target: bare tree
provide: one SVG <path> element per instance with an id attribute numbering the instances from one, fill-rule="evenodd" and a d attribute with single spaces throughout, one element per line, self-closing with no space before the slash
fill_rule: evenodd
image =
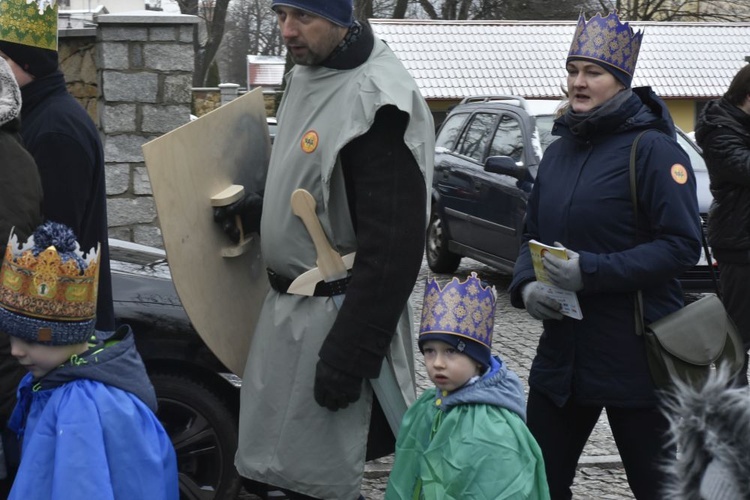
<path id="1" fill-rule="evenodd" d="M 362 19 L 372 17 L 400 19 L 414 17 L 438 20 L 555 20 L 576 19 L 581 11 L 589 17 L 599 12 L 605 15 L 616 10 L 623 19 L 649 21 L 737 21 L 750 20 L 750 2 L 746 0 L 544 0 L 355 0 L 355 6 L 358 18 Z"/>
<path id="2" fill-rule="evenodd" d="M 223 81 L 244 84 L 246 80 L 247 55 L 283 55 L 283 46 L 275 14 L 271 9 L 271 0 L 233 0 L 228 13 L 225 37 L 220 49 L 220 66 Z"/>
<path id="3" fill-rule="evenodd" d="M 728 0 L 724 1 L 716 0 L 597 0 L 589 3 L 593 13 L 598 10 L 603 13 L 617 10 L 623 19 L 649 21 L 717 21 L 721 22 L 744 21 L 750 20 L 750 6 L 747 0 Z"/>
<path id="4" fill-rule="evenodd" d="M 195 65 L 193 77 L 193 86 L 199 87 L 205 85 L 210 66 L 213 62 L 224 35 L 226 14 L 230 0 L 177 0 L 181 13 L 198 16 L 201 20 L 194 29 L 194 36 L 193 43 L 195 51 Z"/>

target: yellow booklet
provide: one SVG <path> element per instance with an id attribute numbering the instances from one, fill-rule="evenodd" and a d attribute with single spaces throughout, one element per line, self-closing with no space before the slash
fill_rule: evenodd
<path id="1" fill-rule="evenodd" d="M 582 314 L 579 302 L 576 293 L 572 291 L 562 289 L 552 284 L 546 271 L 543 264 L 543 257 L 547 251 L 562 259 L 567 260 L 568 256 L 564 247 L 552 246 L 542 243 L 532 239 L 528 243 L 530 253 L 536 277 L 546 295 L 561 304 L 561 313 L 566 316 L 576 319 L 582 319 Z"/>
<path id="2" fill-rule="evenodd" d="M 549 251 L 554 255 L 562 259 L 567 260 L 567 254 L 565 248 L 563 247 L 550 246 L 532 239 L 528 244 L 537 281 L 545 284 L 552 285 L 552 284 L 543 265 L 542 259 L 545 253 Z"/>

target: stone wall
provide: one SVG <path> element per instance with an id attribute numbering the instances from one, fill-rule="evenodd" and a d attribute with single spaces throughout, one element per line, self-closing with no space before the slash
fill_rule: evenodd
<path id="1" fill-rule="evenodd" d="M 192 88 L 193 102 L 192 113 L 198 117 L 216 109 L 228 100 L 232 99 L 228 97 L 233 93 L 234 98 L 238 97 L 246 92 L 245 88 L 241 88 L 236 84 L 222 84 L 222 88 L 218 87 Z M 267 116 L 271 117 L 276 116 L 277 98 L 278 91 L 264 91 L 264 102 Z"/>
<path id="2" fill-rule="evenodd" d="M 192 88 L 193 58 L 193 27 L 197 17 L 144 11 L 97 16 L 97 28 L 60 30 L 59 47 L 60 66 L 65 75 L 68 89 L 81 103 L 99 128 L 105 150 L 105 167 L 109 232 L 111 237 L 159 247 L 163 247 L 155 205 L 141 149 L 143 144 L 188 122 L 191 114 L 201 116 L 244 93 L 237 84 L 224 84 L 219 88 Z M 269 92 L 264 95 L 268 116 L 275 116 L 275 93 Z"/>
<path id="3" fill-rule="evenodd" d="M 98 126 L 98 113 L 97 109 L 98 99 L 98 79 L 96 61 L 96 31 L 92 30 L 80 30 L 70 36 L 61 35 L 58 48 L 60 67 L 65 75 L 68 91 L 78 99 Z"/>
<path id="4" fill-rule="evenodd" d="M 156 210 L 141 147 L 146 143 L 188 122 L 190 118 L 192 76 L 194 67 L 193 50 L 193 27 L 197 17 L 153 12 L 140 12 L 129 14 L 109 14 L 98 17 L 96 61 L 100 85 L 97 107 L 99 127 L 102 133 L 105 155 L 109 235 L 113 237 L 163 248 Z"/>

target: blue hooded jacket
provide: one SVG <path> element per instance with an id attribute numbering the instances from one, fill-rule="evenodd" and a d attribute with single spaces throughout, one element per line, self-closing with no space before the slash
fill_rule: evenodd
<path id="1" fill-rule="evenodd" d="M 18 387 L 18 402 L 7 426 L 16 433 L 21 444 L 21 462 L 9 499 L 14 500 L 44 499 L 53 500 L 80 498 L 103 500 L 175 500 L 179 498 L 176 458 L 170 439 L 155 415 L 156 397 L 142 361 L 135 348 L 132 330 L 124 325 L 111 337 L 94 345 L 84 354 L 77 356 L 37 381 L 28 373 Z"/>
<path id="2" fill-rule="evenodd" d="M 658 400 L 650 377 L 643 338 L 636 334 L 634 301 L 638 290 L 642 290 L 645 322 L 653 322 L 683 306 L 682 292 L 677 277 L 696 263 L 700 254 L 700 221 L 693 173 L 688 156 L 675 140 L 675 128 L 665 104 L 647 87 L 637 88 L 615 111 L 591 118 L 577 135 L 572 132 L 565 114 L 557 120 L 552 132 L 562 137 L 550 145 L 543 158 L 528 203 L 524 237 L 510 287 L 512 305 L 522 308 L 521 288 L 535 277 L 527 242 L 532 238 L 547 244 L 558 242 L 579 254 L 584 288 L 578 293 L 583 319 L 546 320 L 530 373 L 529 384 L 561 406 L 572 396 L 580 404 L 598 404 L 625 407 L 653 407 Z M 640 139 L 636 159 L 638 214 L 637 234 L 629 178 L 629 160 L 633 140 L 643 130 L 651 130 Z"/>

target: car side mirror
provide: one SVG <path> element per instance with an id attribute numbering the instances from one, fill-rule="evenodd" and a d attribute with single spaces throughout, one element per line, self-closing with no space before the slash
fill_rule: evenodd
<path id="1" fill-rule="evenodd" d="M 484 167 L 485 171 L 493 173 L 511 176 L 520 180 L 526 178 L 526 168 L 523 166 L 518 166 L 512 158 L 508 156 L 491 156 L 486 159 Z"/>

